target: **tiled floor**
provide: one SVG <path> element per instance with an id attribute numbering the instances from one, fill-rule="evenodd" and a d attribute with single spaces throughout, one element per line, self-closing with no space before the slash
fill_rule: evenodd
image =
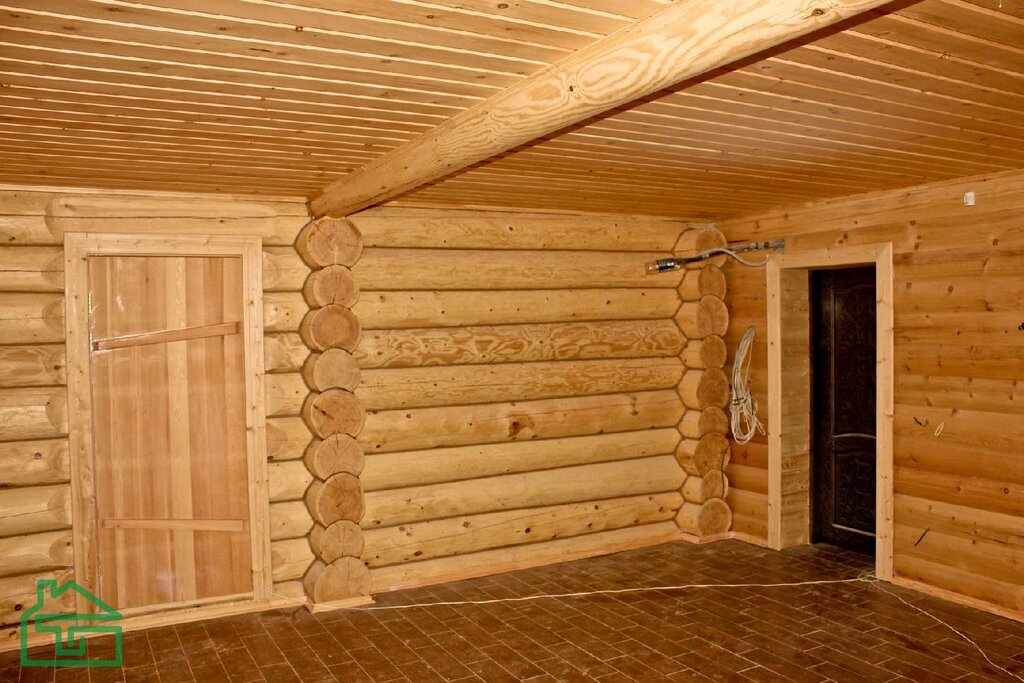
<path id="1" fill-rule="evenodd" d="M 779 588 L 708 588 L 460 606 L 441 606 L 379 611 L 341 611 L 313 616 L 300 608 L 124 634 L 124 669 L 18 669 L 16 653 L 0 655 L 0 681 L 200 681 L 536 681 L 826 681 L 962 681 L 1015 680 L 986 663 L 980 654 L 948 629 L 898 600 L 896 594 L 932 612 L 976 640 L 995 662 L 1019 675 L 1024 674 L 1024 625 L 889 586 L 856 583 Z M 856 577 L 869 567 L 862 557 L 820 545 L 777 554 L 734 541 L 705 546 L 676 544 L 464 582 L 379 596 L 376 606 L 445 601 L 501 599 L 539 594 L 699 583 L 764 583 Z M 91 641 L 94 656 L 111 644 Z"/>

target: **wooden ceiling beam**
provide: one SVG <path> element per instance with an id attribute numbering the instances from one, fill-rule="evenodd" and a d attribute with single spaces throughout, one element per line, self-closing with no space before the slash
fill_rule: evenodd
<path id="1" fill-rule="evenodd" d="M 670 86 L 886 4 L 890 0 L 680 0 L 571 54 L 455 116 L 331 184 L 309 200 L 313 215 L 342 216 L 381 202 L 496 155 Z"/>

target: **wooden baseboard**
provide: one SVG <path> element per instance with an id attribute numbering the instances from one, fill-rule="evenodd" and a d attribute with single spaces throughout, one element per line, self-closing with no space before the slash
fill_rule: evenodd
<path id="1" fill-rule="evenodd" d="M 375 600 L 370 596 L 357 596 L 341 600 L 318 603 L 307 602 L 306 605 L 307 610 L 313 613 L 327 612 L 342 609 L 348 609 L 373 604 Z"/>
<path id="2" fill-rule="evenodd" d="M 1004 617 L 1015 621 L 1024 623 L 1024 611 L 1013 610 L 971 597 L 963 595 L 914 580 L 897 576 L 892 579 L 891 584 L 917 591 L 927 595 Z"/>
<path id="3" fill-rule="evenodd" d="M 736 540 L 761 547 L 765 548 L 769 548 L 767 540 L 747 533 L 731 531 L 726 535 L 728 539 Z"/>

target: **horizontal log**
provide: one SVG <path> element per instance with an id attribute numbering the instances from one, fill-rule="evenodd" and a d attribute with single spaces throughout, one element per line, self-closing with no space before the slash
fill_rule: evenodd
<path id="1" fill-rule="evenodd" d="M 265 245 L 290 246 L 309 214 L 302 214 L 302 202 L 262 202 L 245 200 L 117 195 L 65 195 L 53 194 L 51 199 L 35 213 L 10 218 L 0 231 L 0 242 L 28 245 L 63 245 L 64 232 L 137 233 L 141 222 L 147 231 L 154 234 L 197 235 L 259 235 Z"/>
<path id="2" fill-rule="evenodd" d="M 333 348 L 320 353 L 314 353 L 309 355 L 302 369 L 302 376 L 305 382 L 312 390 L 320 392 L 330 389 L 344 389 L 350 391 L 354 390 L 359 383 L 361 374 L 360 365 L 352 354 L 342 349 Z"/>
<path id="3" fill-rule="evenodd" d="M 680 528 L 686 533 L 702 538 L 726 533 L 732 525 L 732 513 L 727 503 L 721 499 L 713 499 L 701 504 L 687 502 L 682 505 L 676 517 L 676 521 Z"/>
<path id="4" fill-rule="evenodd" d="M 932 561 L 984 578 L 1012 584 L 1020 581 L 1020 566 L 1024 560 L 1024 548 L 1020 545 L 1008 545 L 974 534 L 965 536 L 927 527 L 908 526 L 896 522 L 893 531 L 894 553 Z"/>
<path id="5" fill-rule="evenodd" d="M 351 474 L 342 473 L 331 476 L 327 481 L 315 480 L 310 486 L 305 495 L 305 502 L 314 521 L 321 526 L 327 527 L 339 521 L 359 522 L 363 516 L 364 508 L 363 490 L 359 479 Z"/>
<path id="6" fill-rule="evenodd" d="M 968 507 L 897 494 L 894 499 L 894 518 L 897 524 L 941 530 L 948 533 L 969 538 L 976 537 L 983 538 L 1007 546 L 1024 547 L 1024 528 L 1021 524 L 1019 516 L 976 509 Z"/>
<path id="7" fill-rule="evenodd" d="M 715 335 L 710 335 L 700 339 L 690 339 L 681 353 L 681 358 L 686 366 L 691 369 L 723 368 L 727 359 L 727 347 L 722 337 Z"/>
<path id="8" fill-rule="evenodd" d="M 522 440 L 544 439 L 659 428 L 676 424 L 683 414 L 682 402 L 675 391 L 660 391 L 519 402 L 371 412 L 357 439 L 367 452 L 375 453 Z"/>
<path id="9" fill-rule="evenodd" d="M 272 541 L 278 541 L 305 537 L 313 527 L 313 520 L 304 501 L 288 501 L 290 502 L 271 503 L 269 507 L 270 511 L 270 537 Z"/>
<path id="10" fill-rule="evenodd" d="M 24 613 L 36 603 L 38 595 L 37 586 L 38 581 L 47 579 L 54 580 L 61 584 L 73 578 L 73 570 L 57 570 L 52 571 L 0 578 L 0 625 L 10 625 L 19 624 Z M 74 591 L 67 591 L 60 597 L 47 603 L 47 612 L 53 614 L 72 613 L 75 609 Z"/>
<path id="11" fill-rule="evenodd" d="M 642 494 L 659 493 L 676 490 L 682 485 L 684 476 L 674 458 L 669 456 L 657 456 L 626 461 L 602 463 L 520 474 L 365 493 L 366 512 L 361 525 L 364 529 L 507 509 L 516 509 Z"/>
<path id="12" fill-rule="evenodd" d="M 311 352 L 302 340 L 300 335 L 296 333 L 272 333 L 264 336 L 265 371 L 271 373 L 300 372 L 306 359 Z"/>
<path id="13" fill-rule="evenodd" d="M 64 342 L 64 295 L 49 293 L 22 293 L 0 292 L 0 337 L 4 344 L 39 344 L 60 343 Z"/>
<path id="14" fill-rule="evenodd" d="M 678 432 L 670 428 L 557 439 L 553 439 L 379 454 L 369 455 L 361 479 L 366 490 L 370 491 L 469 479 L 594 463 L 674 453 L 679 440 Z"/>
<path id="15" fill-rule="evenodd" d="M 671 220 L 604 216 L 567 216 L 514 213 L 490 214 L 445 211 L 443 215 L 396 215 L 364 213 L 349 217 L 362 233 L 366 247 L 477 249 L 530 249 L 541 250 L 562 249 L 612 251 L 667 251 L 673 248 L 681 231 L 687 228 L 687 224 Z"/>
<path id="16" fill-rule="evenodd" d="M 33 486 L 68 482 L 70 478 L 69 463 L 69 448 L 67 439 L 41 440 L 6 442 L 0 443 L 0 489 L 15 486 Z"/>
<path id="17" fill-rule="evenodd" d="M 73 538 L 71 533 L 66 530 L 0 538 L 0 576 L 9 576 L 54 570 L 58 568 L 69 568 L 73 562 Z"/>
<path id="18" fill-rule="evenodd" d="M 274 582 L 272 585 L 272 595 L 274 599 L 290 601 L 298 605 L 303 605 L 306 601 L 305 589 L 301 580 Z"/>
<path id="19" fill-rule="evenodd" d="M 318 394 L 310 394 L 305 401 L 302 411 L 305 422 L 315 436 L 324 439 L 336 434 L 357 435 L 365 422 L 366 413 L 361 400 L 350 392 L 338 389 L 331 389 Z"/>
<path id="20" fill-rule="evenodd" d="M 346 520 L 342 520 L 328 526 L 314 525 L 309 538 L 310 544 L 318 558 L 327 564 L 331 563 L 343 557 L 354 557 L 359 558 L 363 553 L 365 545 L 364 533 L 356 523 Z"/>
<path id="21" fill-rule="evenodd" d="M 363 249 L 363 241 L 359 230 L 349 221 L 343 218 L 320 218 L 306 225 L 300 232 L 295 241 L 295 250 L 310 267 L 319 269 L 332 265 L 341 265 L 350 266 L 358 260 Z"/>
<path id="22" fill-rule="evenodd" d="M 689 301 L 683 302 L 675 316 L 675 321 L 687 338 L 696 339 L 702 339 L 710 335 L 725 335 L 729 329 L 729 311 L 722 299 L 712 296 L 704 296 L 698 301 Z"/>
<path id="23" fill-rule="evenodd" d="M 356 348 L 361 332 L 361 326 L 359 321 L 349 308 L 334 304 L 321 308 L 309 310 L 303 318 L 300 327 L 300 336 L 312 350 L 323 351 L 333 348 L 338 348 L 352 351 Z"/>
<path id="24" fill-rule="evenodd" d="M 0 246 L 0 291 L 9 292 L 61 292 L 64 288 L 63 248 L 57 247 Z"/>
<path id="25" fill-rule="evenodd" d="M 728 405 L 731 397 L 730 383 L 724 372 L 716 368 L 711 368 L 704 370 L 688 370 L 683 377 L 678 389 L 684 404 L 687 408 L 699 410 L 709 407 L 723 408 Z"/>
<path id="26" fill-rule="evenodd" d="M 350 307 L 358 300 L 360 286 L 356 282 L 349 268 L 341 265 L 333 265 L 322 269 L 313 271 L 305 282 L 302 288 L 304 298 L 312 309 L 334 304 Z"/>
<path id="27" fill-rule="evenodd" d="M 1024 610 L 1024 594 L 1018 582 L 1009 583 L 978 575 L 969 571 L 905 553 L 894 557 L 894 572 L 897 578 L 913 581 L 962 597 L 979 601 L 1016 615 Z"/>
<path id="28" fill-rule="evenodd" d="M 288 461 L 277 461 L 268 463 L 268 482 L 269 498 L 271 502 L 298 500 L 302 499 L 308 487 L 312 483 L 314 478 L 301 460 L 292 460 Z"/>
<path id="29" fill-rule="evenodd" d="M 317 560 L 310 568 L 303 580 L 307 595 L 314 604 L 332 602 L 362 595 L 369 595 L 371 583 L 369 571 L 363 562 L 356 558 L 343 557 L 330 564 Z"/>
<path id="30" fill-rule="evenodd" d="M 284 292 L 286 293 L 264 293 L 263 300 L 264 331 L 268 333 L 291 332 L 298 332 L 302 320 L 309 308 L 300 293 Z"/>
<path id="31" fill-rule="evenodd" d="M 524 510 L 512 510 L 369 530 L 365 532 L 366 547 L 362 557 L 371 568 L 478 552 L 494 548 L 538 543 L 608 530 L 671 520 L 682 503 L 679 493 L 673 493 L 617 498 L 593 502 L 575 503 Z"/>
<path id="32" fill-rule="evenodd" d="M 30 388 L 0 389 L 0 441 L 9 441 L 53 438 L 67 434 L 68 427 L 67 414 L 67 398 L 66 389 L 62 387 L 32 387 Z"/>
<path id="33" fill-rule="evenodd" d="M 262 254 L 263 276 L 263 288 L 265 292 L 292 292 L 301 291 L 311 271 L 293 247 L 270 247 L 264 248 Z"/>
<path id="34" fill-rule="evenodd" d="M 700 439 L 710 433 L 727 434 L 730 428 L 729 418 L 722 409 L 713 406 L 702 409 L 690 409 L 685 412 L 682 419 L 678 425 L 679 432 L 687 439 Z"/>
<path id="35" fill-rule="evenodd" d="M 315 559 L 314 555 L 306 538 L 299 538 L 273 542 L 270 544 L 272 577 L 275 582 L 299 580 L 303 577 Z"/>
<path id="36" fill-rule="evenodd" d="M 0 346 L 0 387 L 19 387 L 61 385 L 66 384 L 66 358 L 64 345 L 60 344 Z"/>
<path id="37" fill-rule="evenodd" d="M 682 376 L 682 363 L 676 358 L 653 358 L 648 359 L 596 360 L 545 362 L 518 364 L 399 369 L 372 369 L 364 371 L 356 394 L 370 410 L 494 402 L 504 400 L 526 400 L 661 389 L 675 386 Z"/>
<path id="38" fill-rule="evenodd" d="M 676 451 L 676 457 L 681 467 L 690 475 L 703 477 L 714 471 L 722 471 L 728 465 L 730 458 L 730 442 L 724 435 L 716 433 L 711 433 L 704 436 L 699 440 L 684 439 L 680 442 Z"/>
<path id="39" fill-rule="evenodd" d="M 271 418 L 267 420 L 266 431 L 267 453 L 268 459 L 273 461 L 301 459 L 312 436 L 311 432 L 301 417 L 286 417 L 284 418 Z"/>
<path id="40" fill-rule="evenodd" d="M 363 368 L 395 368 L 444 365 L 612 358 L 665 357 L 678 355 L 685 341 L 677 326 L 671 320 L 625 321 L 515 325 L 365 331 L 355 352 L 356 357 Z"/>
<path id="41" fill-rule="evenodd" d="M 530 289 L 568 289 L 622 287 L 652 288 L 677 287 L 681 280 L 681 272 L 670 272 L 655 278 L 647 277 L 645 263 L 663 257 L 664 253 L 623 253 L 609 252 L 415 249 L 389 249 L 367 248 L 352 272 L 362 288 L 369 290 L 472 290 L 479 287 L 484 273 L 489 287 L 499 290 Z"/>
<path id="42" fill-rule="evenodd" d="M 641 526 L 629 527 L 540 543 L 484 551 L 477 553 L 396 565 L 370 570 L 374 593 L 442 583 L 597 556 L 676 541 L 681 538 L 675 522 L 660 522 Z"/>
<path id="43" fill-rule="evenodd" d="M 299 416 L 302 410 L 303 403 L 310 392 L 300 373 L 265 374 L 265 393 L 266 413 L 268 417 L 280 417 Z"/>
<path id="44" fill-rule="evenodd" d="M 725 498 L 729 488 L 729 480 L 721 470 L 710 470 L 703 477 L 697 476 L 689 476 L 682 486 L 682 494 L 686 501 L 693 503 L 702 504 L 713 498 Z"/>
<path id="45" fill-rule="evenodd" d="M 352 436 L 341 434 L 335 434 L 323 439 L 312 439 L 304 455 L 304 463 L 306 468 L 318 478 L 325 480 L 338 473 L 347 473 L 358 477 L 363 472 L 365 460 L 363 449 Z"/>
<path id="46" fill-rule="evenodd" d="M 9 536 L 39 533 L 69 528 L 71 523 L 70 495 L 71 491 L 69 485 L 55 485 L 51 486 L 37 486 L 21 488 L 0 489 L 0 536 Z"/>
<path id="47" fill-rule="evenodd" d="M 364 290 L 352 310 L 364 329 L 390 329 L 470 326 L 606 320 L 659 319 L 672 317 L 680 305 L 677 292 L 666 289 L 599 289 L 589 290 L 469 291 L 442 292 L 430 291 L 400 291 L 378 292 Z"/>
<path id="48" fill-rule="evenodd" d="M 723 300 L 727 293 L 726 279 L 721 269 L 713 265 L 707 265 L 697 270 L 686 270 L 678 289 L 680 297 L 683 301 L 698 301 L 705 296 L 712 296 Z"/>

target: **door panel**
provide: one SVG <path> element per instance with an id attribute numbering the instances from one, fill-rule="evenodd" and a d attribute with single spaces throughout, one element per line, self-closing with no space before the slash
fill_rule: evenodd
<path id="1" fill-rule="evenodd" d="M 831 543 L 864 553 L 874 553 L 876 470 L 876 300 L 874 267 L 813 272 L 812 276 L 813 346 L 813 409 L 812 498 L 813 518 L 812 541 Z"/>
<path id="2" fill-rule="evenodd" d="M 100 596 L 118 609 L 245 595 L 253 593 L 245 407 L 245 359 L 242 333 L 242 270 L 240 257 L 91 256 L 88 263 L 89 275 L 92 397 Z M 177 340 L 146 336 L 170 331 Z M 117 348 L 96 351 L 97 342 L 104 342 Z"/>

